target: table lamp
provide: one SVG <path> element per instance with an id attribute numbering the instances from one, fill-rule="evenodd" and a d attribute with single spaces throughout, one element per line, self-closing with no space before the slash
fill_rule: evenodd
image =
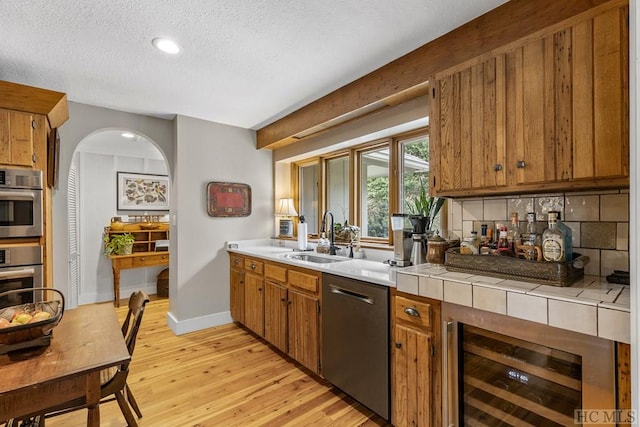
<path id="1" fill-rule="evenodd" d="M 289 217 L 297 216 L 297 212 L 294 207 L 292 198 L 280 198 L 279 201 L 279 206 L 276 212 L 276 216 L 284 217 L 279 221 L 279 229 L 280 227 L 279 236 L 282 237 L 293 237 L 293 220 Z"/>

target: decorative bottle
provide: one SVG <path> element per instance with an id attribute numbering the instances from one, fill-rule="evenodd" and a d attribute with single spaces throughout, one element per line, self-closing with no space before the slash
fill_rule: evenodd
<path id="1" fill-rule="evenodd" d="M 511 246 L 508 239 L 508 231 L 506 226 L 502 226 L 500 230 L 497 251 L 498 249 L 498 255 L 511 256 Z"/>
<path id="2" fill-rule="evenodd" d="M 557 217 L 555 212 L 549 212 L 548 219 L 548 227 L 544 230 L 542 238 L 543 243 L 542 245 L 543 257 L 546 261 L 555 262 L 565 262 L 566 258 L 565 247 L 565 236 L 557 227 Z"/>
<path id="3" fill-rule="evenodd" d="M 573 259 L 572 233 L 572 229 L 564 223 L 562 222 L 561 217 L 559 211 L 554 211 L 556 215 L 557 220 L 556 227 L 562 232 L 565 237 L 565 258 L 566 262 L 571 262 Z"/>
<path id="4" fill-rule="evenodd" d="M 525 252 L 526 259 L 540 261 L 542 260 L 542 253 L 541 255 L 542 247 L 541 236 L 537 233 L 536 222 L 536 216 L 535 212 L 527 212 L 527 226 L 526 233 L 523 237 L 523 245 L 526 246 Z"/>
<path id="5" fill-rule="evenodd" d="M 511 224 L 507 232 L 507 238 L 509 243 L 511 255 L 515 256 L 517 246 L 521 245 L 521 237 L 519 228 L 518 213 L 514 211 L 511 215 Z"/>

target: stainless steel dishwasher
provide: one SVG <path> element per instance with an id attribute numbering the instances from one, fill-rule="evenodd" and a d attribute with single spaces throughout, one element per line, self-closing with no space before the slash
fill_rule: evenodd
<path id="1" fill-rule="evenodd" d="M 357 280 L 323 273 L 322 294 L 322 374 L 327 380 L 388 421 L 390 417 L 389 386 L 389 292 L 387 287 Z"/>

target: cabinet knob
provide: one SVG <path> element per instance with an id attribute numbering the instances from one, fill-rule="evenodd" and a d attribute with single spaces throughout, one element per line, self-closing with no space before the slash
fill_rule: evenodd
<path id="1" fill-rule="evenodd" d="M 525 164 L 526 165 L 524 160 L 520 160 L 516 162 L 516 167 L 519 168 L 525 168 Z"/>
<path id="2" fill-rule="evenodd" d="M 35 163 L 37 162 L 37 156 L 34 152 L 32 155 L 32 162 Z"/>
<path id="3" fill-rule="evenodd" d="M 257 264 L 251 264 L 251 269 L 255 270 L 257 266 L 255 265 Z"/>
<path id="4" fill-rule="evenodd" d="M 245 281 L 241 280 L 238 282 L 242 285 L 245 283 L 243 282 Z"/>
<path id="5" fill-rule="evenodd" d="M 260 288 L 256 289 L 260 292 L 262 291 L 262 288 Z"/>
<path id="6" fill-rule="evenodd" d="M 234 265 L 238 265 L 239 264 L 239 260 L 237 259 L 234 260 Z"/>
<path id="7" fill-rule="evenodd" d="M 402 343 L 400 342 L 396 342 L 395 345 L 396 348 L 400 349 L 402 347 Z"/>
<path id="8" fill-rule="evenodd" d="M 146 259 L 143 257 L 141 257 L 140 260 L 143 261 Z"/>
<path id="9" fill-rule="evenodd" d="M 503 168 L 502 164 L 495 164 L 494 167 L 494 171 L 501 171 Z"/>
<path id="10" fill-rule="evenodd" d="M 287 300 L 285 298 L 281 298 L 281 302 L 285 302 Z"/>

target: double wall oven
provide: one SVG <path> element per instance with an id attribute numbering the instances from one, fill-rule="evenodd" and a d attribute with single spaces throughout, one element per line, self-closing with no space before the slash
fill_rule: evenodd
<path id="1" fill-rule="evenodd" d="M 442 303 L 443 332 L 443 426 L 555 426 L 582 425 L 581 417 L 590 411 L 615 410 L 615 350 L 613 342 L 536 323 L 451 304 Z"/>
<path id="2" fill-rule="evenodd" d="M 41 243 L 43 232 L 43 198 L 42 171 L 24 169 L 0 168 L 0 295 L 5 292 L 13 290 L 38 288 L 43 286 L 43 250 Z M 21 292 L 0 296 L 0 308 L 33 301 L 37 296 L 32 292 Z"/>

